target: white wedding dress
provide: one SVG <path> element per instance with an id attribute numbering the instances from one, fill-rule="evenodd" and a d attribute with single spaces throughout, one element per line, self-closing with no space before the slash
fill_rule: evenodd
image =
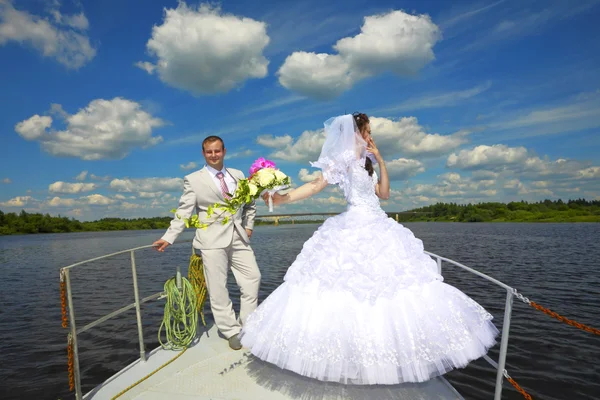
<path id="1" fill-rule="evenodd" d="M 422 241 L 416 238 L 411 231 L 387 216 L 381 208 L 375 192 L 377 175 L 369 176 L 362 160 L 356 160 L 340 183 L 349 205 L 346 212 L 326 220 L 306 243 L 284 277 L 284 282 L 248 317 L 240 335 L 242 344 L 260 359 L 311 378 L 348 384 L 392 384 L 424 381 L 453 369 L 465 367 L 469 362 L 482 356 L 494 345 L 498 331 L 492 322 L 492 315 L 461 291 L 444 283 L 434 260 L 424 253 Z"/>

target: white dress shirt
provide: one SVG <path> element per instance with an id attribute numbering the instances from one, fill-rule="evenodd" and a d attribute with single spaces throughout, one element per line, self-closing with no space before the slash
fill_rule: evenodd
<path id="1" fill-rule="evenodd" d="M 218 190 L 221 191 L 221 186 L 219 178 L 215 175 L 219 172 L 222 172 L 224 175 L 224 179 L 228 189 L 228 192 L 233 196 L 237 187 L 237 183 L 231 174 L 227 172 L 225 167 L 220 171 L 215 169 L 210 166 L 206 165 L 206 167 L 210 174 Z"/>

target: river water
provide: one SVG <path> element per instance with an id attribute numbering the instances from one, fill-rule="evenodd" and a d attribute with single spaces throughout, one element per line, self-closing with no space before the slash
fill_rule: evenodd
<path id="1" fill-rule="evenodd" d="M 66 330 L 61 327 L 59 268 L 79 261 L 130 248 L 150 244 L 164 233 L 157 230 L 56 234 L 0 237 L 0 269 L 3 278 L 0 283 L 0 399 L 74 399 L 68 388 L 66 348 Z M 600 224 L 530 224 L 520 223 L 470 224 L 448 223 L 406 223 L 407 227 L 423 240 L 426 250 L 463 263 L 516 288 L 532 300 L 574 320 L 600 329 Z M 516 300 L 513 310 L 507 364 L 508 373 L 536 399 L 600 399 L 600 337 L 561 323 Z M 77 323 L 80 327 L 108 313 L 133 302 L 132 283 L 129 255 L 125 254 L 75 268 L 72 277 Z M 79 345 L 83 392 L 87 392 L 139 357 L 135 311 L 130 311 L 80 335 Z M 262 273 L 260 302 L 281 283 L 286 270 L 318 225 L 257 226 L 253 238 L 253 246 Z M 171 246 L 163 255 L 149 249 L 136 252 L 140 290 L 143 297 L 161 291 L 166 280 L 173 276 L 177 265 L 186 273 L 191 249 L 188 243 Z M 444 264 L 443 272 L 446 282 L 456 286 L 482 305 L 495 316 L 495 324 L 501 328 L 506 291 L 498 287 L 448 264 Z M 466 399 L 493 399 L 495 373 L 485 361 L 477 360 L 463 370 L 453 371 L 445 375 Z M 155 301 L 143 306 L 144 335 L 148 351 L 158 346 L 157 332 L 162 318 L 164 301 Z M 505 382 L 503 399 L 522 399 L 521 395 Z M 239 306 L 239 290 L 230 278 L 230 291 L 235 307 Z M 498 356 L 498 345 L 488 353 L 495 360 Z M 179 240 L 192 239 L 192 231 L 185 233 Z M 205 310 L 208 318 L 212 318 L 208 305 Z"/>

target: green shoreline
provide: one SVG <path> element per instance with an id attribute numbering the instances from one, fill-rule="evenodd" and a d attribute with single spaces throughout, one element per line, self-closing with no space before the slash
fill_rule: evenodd
<path id="1" fill-rule="evenodd" d="M 440 203 L 403 212 L 387 212 L 388 216 L 400 222 L 485 222 L 499 223 L 503 222 L 534 223 L 569 223 L 600 222 L 600 200 L 589 201 L 582 199 L 565 201 L 559 200 L 554 201 L 548 200 L 535 203 L 522 202 L 498 203 L 484 203 L 461 205 L 453 203 Z M 19 214 L 13 213 L 5 213 L 0 210 L 0 235 L 49 233 L 86 232 L 129 230 L 167 229 L 173 217 L 161 217 L 128 219 L 120 218 L 105 218 L 100 220 L 83 222 L 65 217 L 30 213 L 23 211 Z M 312 220 L 280 218 L 277 224 L 296 224 L 321 223 L 323 219 Z M 255 225 L 273 225 L 274 221 L 263 221 L 256 221 Z"/>

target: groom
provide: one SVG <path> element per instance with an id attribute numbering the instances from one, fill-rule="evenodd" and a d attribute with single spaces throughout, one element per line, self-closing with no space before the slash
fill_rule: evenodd
<path id="1" fill-rule="evenodd" d="M 212 313 L 219 331 L 227 338 L 232 349 L 238 350 L 242 347 L 238 335 L 247 316 L 257 308 L 258 294 L 261 275 L 249 243 L 253 228 L 256 206 L 254 201 L 245 205 L 223 226 L 220 220 L 212 224 L 205 230 L 197 228 L 193 242 L 194 252 L 202 257 Z M 225 147 L 222 139 L 217 136 L 209 136 L 203 141 L 202 148 L 206 163 L 205 167 L 184 177 L 184 190 L 176 212 L 181 219 L 175 217 L 164 235 L 153 244 L 159 252 L 163 252 L 185 229 L 184 219 L 190 218 L 197 210 L 199 219 L 203 222 L 208 220 L 207 211 L 209 206 L 215 203 L 222 203 L 227 196 L 235 192 L 238 180 L 244 178 L 243 171 L 224 167 Z M 239 317 L 236 321 L 235 315 L 226 285 L 230 265 L 241 293 L 241 304 Z"/>

